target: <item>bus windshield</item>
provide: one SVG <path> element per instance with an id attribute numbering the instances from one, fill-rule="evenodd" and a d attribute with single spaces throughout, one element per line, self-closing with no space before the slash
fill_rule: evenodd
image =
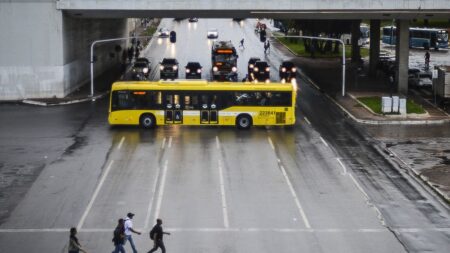
<path id="1" fill-rule="evenodd" d="M 217 54 L 219 55 L 214 55 L 214 61 L 217 62 L 232 62 L 236 60 L 236 56 L 235 56 L 231 54 Z"/>
<path id="2" fill-rule="evenodd" d="M 448 32 L 444 31 L 440 31 L 439 33 L 438 31 L 437 38 L 444 41 L 448 41 Z"/>

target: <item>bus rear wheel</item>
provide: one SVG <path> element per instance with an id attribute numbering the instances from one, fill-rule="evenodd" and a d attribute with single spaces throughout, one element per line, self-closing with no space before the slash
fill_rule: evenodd
<path id="1" fill-rule="evenodd" d="M 146 129 L 151 129 L 155 127 L 156 125 L 156 121 L 155 117 L 151 114 L 142 114 L 140 118 L 140 123 L 141 127 L 145 128 Z"/>
<path id="2" fill-rule="evenodd" d="M 250 115 L 240 115 L 236 120 L 236 125 L 238 129 L 249 129 L 252 125 L 252 119 Z"/>

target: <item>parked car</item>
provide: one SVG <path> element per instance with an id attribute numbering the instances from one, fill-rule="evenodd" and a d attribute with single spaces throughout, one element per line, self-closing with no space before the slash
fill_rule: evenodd
<path id="1" fill-rule="evenodd" d="M 296 73 L 297 69 L 294 63 L 290 61 L 283 61 L 280 66 L 279 69 L 279 77 L 281 82 L 292 82 L 290 81 L 296 78 Z"/>
<path id="2" fill-rule="evenodd" d="M 162 62 L 160 62 L 160 79 L 165 79 L 169 78 L 174 79 L 178 78 L 178 68 L 179 64 L 177 60 L 174 58 L 164 58 Z"/>
<path id="3" fill-rule="evenodd" d="M 185 67 L 186 79 L 201 79 L 202 67 L 199 62 L 188 62 L 186 66 Z"/>
<path id="4" fill-rule="evenodd" d="M 432 77 L 431 73 L 419 71 L 414 71 L 412 72 L 408 71 L 408 84 L 419 88 L 432 87 L 433 83 L 432 82 Z"/>
<path id="5" fill-rule="evenodd" d="M 193 18 L 189 18 L 189 22 L 198 22 L 198 18 L 192 17 Z"/>
<path id="6" fill-rule="evenodd" d="M 211 39 L 215 39 L 218 38 L 218 30 L 214 28 L 210 29 L 207 32 L 207 38 Z"/>
<path id="7" fill-rule="evenodd" d="M 251 57 L 248 62 L 248 79 L 249 81 L 253 81 L 254 79 L 253 69 L 254 67 L 256 62 L 261 60 L 260 58 L 256 57 Z"/>
<path id="8" fill-rule="evenodd" d="M 158 31 L 158 36 L 161 38 L 165 38 L 169 37 L 170 31 L 166 28 L 162 27 L 164 28 L 160 28 Z"/>
<path id="9" fill-rule="evenodd" d="M 253 73 L 252 73 L 255 80 L 253 81 L 262 82 L 270 82 L 270 67 L 267 62 L 263 61 L 256 61 L 256 62 L 253 69 Z"/>

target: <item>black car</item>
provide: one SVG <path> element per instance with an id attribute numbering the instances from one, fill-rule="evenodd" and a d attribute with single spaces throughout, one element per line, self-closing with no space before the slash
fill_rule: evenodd
<path id="1" fill-rule="evenodd" d="M 142 60 L 138 61 L 138 59 L 133 65 L 132 67 L 133 79 L 140 79 L 138 75 L 138 74 L 142 74 L 143 77 L 148 78 L 148 77 L 150 73 L 150 63 L 147 59 L 147 61 Z M 140 59 L 142 58 L 137 58 Z"/>
<path id="2" fill-rule="evenodd" d="M 252 74 L 255 81 L 262 82 L 270 82 L 270 67 L 267 62 L 263 61 L 256 61 L 254 65 Z"/>
<path id="3" fill-rule="evenodd" d="M 255 65 L 256 62 L 261 60 L 260 59 L 260 58 L 255 57 L 251 57 L 248 62 L 248 77 L 249 81 L 253 81 L 254 80 L 253 75 L 253 69 Z"/>
<path id="4" fill-rule="evenodd" d="M 294 78 L 294 81 L 296 77 L 296 73 L 297 69 L 294 63 L 290 61 L 283 61 L 280 66 L 279 69 L 279 73 L 280 81 L 283 82 L 291 82 Z"/>
<path id="5" fill-rule="evenodd" d="M 190 17 L 188 21 L 191 22 L 198 22 L 198 18 L 192 17 L 191 19 Z"/>
<path id="6" fill-rule="evenodd" d="M 160 62 L 160 79 L 165 79 L 169 78 L 174 79 L 178 78 L 178 65 L 179 65 L 178 61 L 174 58 L 164 58 L 162 62 Z"/>
<path id="7" fill-rule="evenodd" d="M 186 66 L 185 67 L 186 79 L 201 79 L 202 67 L 199 62 L 188 62 Z"/>

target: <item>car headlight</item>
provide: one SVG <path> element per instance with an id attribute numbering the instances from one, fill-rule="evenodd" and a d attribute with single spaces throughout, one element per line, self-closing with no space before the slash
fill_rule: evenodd
<path id="1" fill-rule="evenodd" d="M 265 70 L 267 72 L 271 71 L 270 70 L 270 67 L 266 67 Z"/>
<path id="2" fill-rule="evenodd" d="M 265 81 L 266 83 L 270 83 L 270 79 L 266 79 Z"/>
<path id="3" fill-rule="evenodd" d="M 175 65 L 172 67 L 174 71 L 178 69 L 178 67 L 179 66 Z"/>
<path id="4" fill-rule="evenodd" d="M 203 71 L 201 69 L 197 69 L 197 73 L 199 73 L 199 74 Z"/>
<path id="5" fill-rule="evenodd" d="M 233 66 L 232 68 L 232 72 L 237 72 L 237 67 Z"/>
<path id="6" fill-rule="evenodd" d="M 190 69 L 186 69 L 186 73 L 190 73 Z"/>
<path id="7" fill-rule="evenodd" d="M 292 72 L 296 72 L 296 67 L 293 67 L 292 70 Z"/>
<path id="8" fill-rule="evenodd" d="M 258 67 L 254 67 L 253 69 L 256 73 L 257 71 L 258 73 L 259 69 Z"/>
<path id="9" fill-rule="evenodd" d="M 213 69 L 213 71 L 218 71 L 218 67 L 216 66 L 214 66 Z"/>
<path id="10" fill-rule="evenodd" d="M 249 67 L 250 68 L 254 68 L 254 64 L 250 64 Z"/>
<path id="11" fill-rule="evenodd" d="M 286 83 L 286 79 L 284 77 L 282 80 L 281 78 L 281 83 Z"/>
<path id="12" fill-rule="evenodd" d="M 284 67 L 282 67 L 281 70 L 281 72 L 286 72 L 286 68 Z"/>
<path id="13" fill-rule="evenodd" d="M 160 68 L 160 70 L 164 70 L 164 66 L 161 65 Z"/>
<path id="14" fill-rule="evenodd" d="M 134 68 L 131 70 L 134 72 L 136 72 L 136 69 Z"/>
<path id="15" fill-rule="evenodd" d="M 143 73 L 146 73 L 144 74 L 148 73 L 149 69 L 148 68 L 144 68 L 143 71 Z"/>

